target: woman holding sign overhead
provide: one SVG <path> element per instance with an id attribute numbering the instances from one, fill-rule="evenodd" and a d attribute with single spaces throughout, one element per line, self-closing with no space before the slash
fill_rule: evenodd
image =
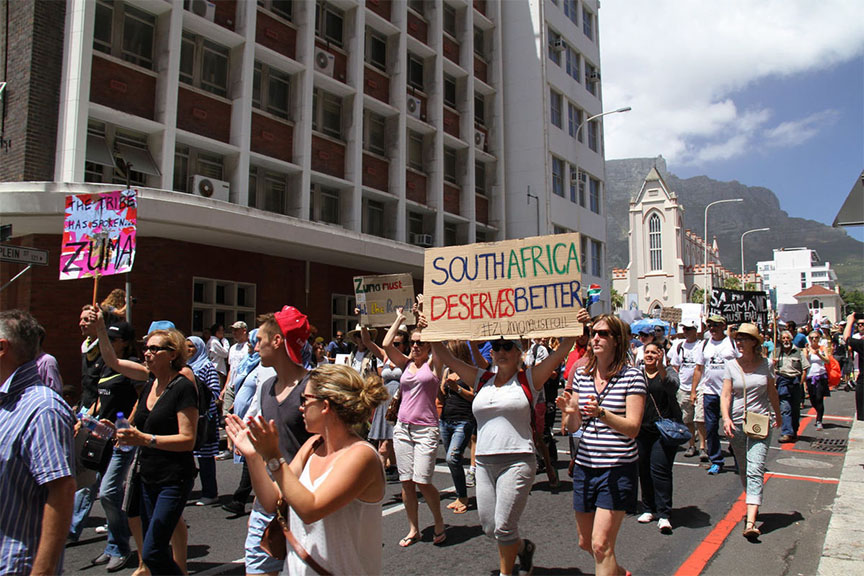
<path id="1" fill-rule="evenodd" d="M 562 363 L 576 338 L 564 338 L 557 350 L 535 366 L 522 370 L 522 346 L 520 340 L 509 340 L 502 338 L 492 341 L 492 358 L 498 372 L 484 371 L 455 357 L 443 343 L 433 342 L 434 355 L 439 358 L 465 382 L 472 383 L 474 392 L 472 411 L 477 423 L 476 465 L 476 493 L 479 516 L 485 533 L 497 542 L 501 574 L 512 574 L 517 556 L 521 573 L 531 573 L 535 546 L 533 542 L 520 536 L 518 522 L 526 504 L 534 480 L 536 465 L 534 439 L 534 399 L 552 374 Z M 577 315 L 577 321 L 584 322 L 590 319 L 587 312 L 582 308 Z M 421 315 L 420 326 L 425 322 Z"/>
<path id="2" fill-rule="evenodd" d="M 393 433 L 393 439 L 404 505 L 409 521 L 409 533 L 398 542 L 401 547 L 408 547 L 420 540 L 417 489 L 421 492 L 434 517 L 434 532 L 433 543 L 440 546 L 446 539 L 445 527 L 440 507 L 440 496 L 432 480 L 440 436 L 437 408 L 435 402 L 441 381 L 443 366 L 439 357 L 432 358 L 430 344 L 422 340 L 421 331 L 416 329 L 410 333 L 410 349 L 408 357 L 394 344 L 399 328 L 405 321 L 403 308 L 399 307 L 394 322 L 384 338 L 383 346 L 389 360 L 402 371 L 399 392 L 401 400 L 397 421 Z"/>

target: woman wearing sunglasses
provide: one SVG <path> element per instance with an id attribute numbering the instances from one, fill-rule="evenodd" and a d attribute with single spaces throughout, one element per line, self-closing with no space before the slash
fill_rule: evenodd
<path id="1" fill-rule="evenodd" d="M 195 384 L 180 372 L 185 368 L 188 353 L 185 336 L 175 329 L 156 330 L 148 334 L 144 348 L 144 365 L 128 360 L 118 359 L 110 345 L 103 346 L 102 342 L 108 342 L 108 335 L 101 312 L 93 312 L 92 319 L 96 324 L 100 342 L 100 350 L 106 362 L 114 370 L 132 379 L 148 381 L 141 393 L 129 419 L 132 427 L 115 431 L 120 446 L 140 446 L 136 467 L 140 478 L 139 509 L 143 533 L 142 560 L 152 574 L 179 575 L 184 573 L 172 557 L 170 541 L 180 519 L 196 474 L 193 452 L 198 418 L 198 392 Z"/>
<path id="2" fill-rule="evenodd" d="M 440 545 L 447 539 L 440 504 L 440 494 L 432 482 L 440 435 L 437 407 L 435 403 L 442 377 L 443 367 L 440 357 L 431 355 L 430 343 L 423 341 L 419 328 L 409 334 L 409 351 L 407 356 L 394 345 L 400 327 L 405 321 L 403 308 L 399 307 L 394 322 L 384 338 L 383 347 L 390 362 L 402 371 L 399 391 L 401 398 L 396 425 L 393 431 L 393 440 L 399 476 L 402 486 L 402 497 L 409 523 L 409 533 L 398 542 L 401 547 L 411 546 L 420 540 L 419 517 L 417 490 L 421 492 L 433 516 L 434 522 L 433 544 Z"/>
<path id="3" fill-rule="evenodd" d="M 518 523 L 534 481 L 536 466 L 534 436 L 532 428 L 534 408 L 529 401 L 528 392 L 533 400 L 552 374 L 563 363 L 576 338 L 563 338 L 559 348 L 540 363 L 522 371 L 522 341 L 501 339 L 492 341 L 492 360 L 498 372 L 488 372 L 455 357 L 442 342 L 433 343 L 434 355 L 439 358 L 465 382 L 472 383 L 475 392 L 472 411 L 477 423 L 476 466 L 476 493 L 479 517 L 486 535 L 497 540 L 500 574 L 512 574 L 518 555 L 520 572 L 531 573 L 535 544 L 519 535 Z M 576 319 L 582 323 L 590 318 L 583 308 Z"/>
<path id="4" fill-rule="evenodd" d="M 806 347 L 804 352 L 810 364 L 806 379 L 807 390 L 811 404 L 816 412 L 815 429 L 820 432 L 823 428 L 824 398 L 829 395 L 828 376 L 826 366 L 829 357 L 820 344 L 822 337 L 821 332 L 815 330 L 809 333 Z"/>
<path id="5" fill-rule="evenodd" d="M 638 452 L 635 438 L 640 430 L 647 392 L 644 376 L 641 371 L 628 365 L 629 326 L 613 315 L 602 314 L 593 318 L 587 364 L 574 372 L 572 392 L 566 391 L 557 399 L 567 431 L 581 438 L 575 450 L 575 464 L 573 468 L 573 504 L 577 522 L 579 547 L 593 554 L 595 562 L 595 573 L 599 576 L 607 576 L 626 573 L 617 563 L 615 544 L 622 521 L 628 512 L 635 512 L 637 496 Z"/>
<path id="6" fill-rule="evenodd" d="M 284 514 L 287 506 L 290 529 L 298 546 L 288 541 L 284 573 L 294 575 L 329 573 L 376 575 L 381 573 L 382 543 L 382 503 L 386 486 L 383 469 L 375 448 L 360 437 L 358 432 L 369 420 L 375 407 L 388 398 L 386 391 L 377 375 L 364 380 L 350 366 L 329 364 L 317 367 L 309 373 L 300 407 L 306 428 L 313 436 L 308 439 L 289 464 L 281 455 L 278 434 L 274 420 L 266 421 L 259 415 L 245 423 L 234 414 L 226 417 L 226 429 L 236 448 L 246 457 L 256 495 L 265 509 Z"/>

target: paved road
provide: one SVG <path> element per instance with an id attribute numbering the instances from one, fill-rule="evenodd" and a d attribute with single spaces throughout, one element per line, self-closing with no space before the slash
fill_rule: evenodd
<path id="1" fill-rule="evenodd" d="M 816 573 L 843 460 L 843 452 L 826 452 L 812 442 L 817 440 L 846 441 L 854 409 L 852 393 L 835 392 L 826 401 L 825 431 L 815 432 L 812 419 L 805 419 L 801 441 L 781 448 L 775 440 L 768 457 L 769 474 L 760 520 L 763 535 L 759 543 L 751 543 L 742 538 L 744 506 L 738 476 L 732 471 L 710 478 L 697 460 L 678 455 L 674 469 L 675 481 L 674 508 L 671 520 L 675 530 L 673 536 L 660 535 L 655 524 L 639 525 L 632 516 L 624 520 L 617 547 L 620 563 L 636 574 L 703 574 L 776 575 Z M 475 508 L 462 516 L 443 511 L 449 527 L 447 543 L 439 548 L 432 545 L 432 519 L 422 501 L 420 514 L 424 540 L 404 550 L 396 544 L 407 531 L 407 521 L 396 496 L 400 487 L 390 484 L 384 507 L 384 574 L 497 574 L 497 556 L 494 545 L 481 532 Z M 565 485 L 557 495 L 550 492 L 544 475 L 538 478 L 521 523 L 523 534 L 538 543 L 534 574 L 593 574 L 593 562 L 589 554 L 578 548 L 571 503 L 572 489 Z M 231 518 L 218 507 L 189 506 L 184 514 L 190 526 L 189 545 L 189 570 L 195 573 L 244 574 L 242 559 L 246 517 Z M 92 531 L 105 517 L 97 503 L 80 542 L 66 548 L 65 569 L 68 574 L 104 574 L 104 567 L 92 567 L 89 560 L 101 554 L 106 539 Z M 239 479 L 240 467 L 228 462 L 219 462 L 217 468 L 223 502 L 228 500 Z M 453 499 L 451 476 L 441 459 L 433 482 L 442 490 L 445 504 Z M 119 574 L 130 574 L 131 568 Z"/>

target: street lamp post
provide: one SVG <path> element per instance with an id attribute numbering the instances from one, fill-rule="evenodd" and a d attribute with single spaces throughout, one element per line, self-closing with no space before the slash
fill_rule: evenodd
<path id="1" fill-rule="evenodd" d="M 771 228 L 765 227 L 766 228 L 753 229 L 745 231 L 741 236 L 740 246 L 741 258 L 741 267 L 742 285 L 741 290 L 745 289 L 745 275 L 744 252 L 744 239 L 746 235 L 751 233 L 769 231 Z"/>
<path id="2" fill-rule="evenodd" d="M 605 112 L 594 115 L 582 121 L 577 127 L 575 134 L 577 141 L 579 140 L 579 135 L 584 125 L 596 119 L 607 115 L 627 112 L 633 109 L 629 106 Z M 575 164 L 577 179 L 577 192 L 581 183 L 580 176 L 580 172 L 578 162 L 578 155 Z"/>
<path id="3" fill-rule="evenodd" d="M 708 204 L 704 211 L 704 244 L 703 267 L 704 275 L 703 298 L 703 314 L 707 316 L 707 306 L 711 291 L 708 285 L 708 211 L 712 206 L 723 203 L 736 202 L 742 202 L 743 198 L 734 198 L 715 201 Z"/>

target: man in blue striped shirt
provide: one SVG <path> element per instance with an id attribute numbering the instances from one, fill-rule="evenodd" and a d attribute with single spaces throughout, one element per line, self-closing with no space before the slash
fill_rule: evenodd
<path id="1" fill-rule="evenodd" d="M 35 361 L 39 340 L 39 324 L 28 312 L 19 310 L 0 312 L 0 432 L 0 565 L 0 574 L 56 574 L 62 571 L 62 554 L 71 519 L 75 489 L 73 447 L 74 414 L 59 394 L 41 382 Z"/>

